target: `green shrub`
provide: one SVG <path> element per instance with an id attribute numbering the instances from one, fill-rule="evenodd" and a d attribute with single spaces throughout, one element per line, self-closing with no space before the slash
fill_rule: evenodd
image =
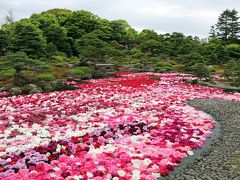
<path id="1" fill-rule="evenodd" d="M 216 68 L 213 66 L 209 66 L 208 69 L 210 72 L 216 72 Z"/>
<path id="2" fill-rule="evenodd" d="M 171 71 L 172 70 L 172 66 L 163 66 L 162 69 L 165 69 L 167 71 Z"/>
<path id="3" fill-rule="evenodd" d="M 55 77 L 53 75 L 49 74 L 39 74 L 38 76 L 37 74 L 36 80 L 41 81 L 51 81 L 55 80 Z"/>
<path id="4" fill-rule="evenodd" d="M 194 69 L 193 74 L 201 79 L 202 78 L 208 78 L 210 74 L 210 72 L 208 68 L 205 64 L 201 63 L 196 63 L 198 64 L 195 64 L 193 69 L 193 71 Z"/>
<path id="5" fill-rule="evenodd" d="M 48 62 L 49 60 L 49 59 L 45 57 L 42 57 L 38 59 L 39 61 L 44 62 Z"/>
<path id="6" fill-rule="evenodd" d="M 224 92 L 236 92 L 240 93 L 240 88 L 237 87 L 233 88 L 234 87 L 230 87 L 228 88 L 224 88 Z"/>
<path id="7" fill-rule="evenodd" d="M 20 73 L 20 75 L 26 78 L 31 80 L 32 79 L 37 76 L 35 75 L 37 74 L 32 73 L 34 72 L 30 70 L 22 70 Z"/>
<path id="8" fill-rule="evenodd" d="M 84 66 L 79 67 L 77 68 L 85 73 L 83 74 L 91 74 L 92 73 L 92 69 L 90 67 Z"/>
<path id="9" fill-rule="evenodd" d="M 140 60 L 136 59 L 135 59 L 131 61 L 131 64 L 139 64 L 140 62 Z"/>
<path id="10" fill-rule="evenodd" d="M 55 66 L 58 67 L 65 67 L 65 64 L 63 63 L 56 63 Z"/>
<path id="11" fill-rule="evenodd" d="M 174 66 L 170 63 L 168 62 L 161 62 L 163 61 L 159 62 L 156 64 L 156 67 L 166 67 L 166 66 L 170 67 Z"/>
<path id="12" fill-rule="evenodd" d="M 3 73 L 1 76 L 4 78 L 13 78 L 15 76 L 11 73 Z"/>
<path id="13" fill-rule="evenodd" d="M 69 90 L 73 90 L 77 88 L 73 85 L 67 85 L 63 83 L 63 82 L 58 80 L 54 86 L 53 85 L 54 91 L 56 91 Z"/>
<path id="14" fill-rule="evenodd" d="M 10 69 L 4 70 L 0 72 L 0 76 L 4 77 L 5 78 L 13 78 L 16 74 L 16 70 L 12 68 Z"/>
<path id="15" fill-rule="evenodd" d="M 134 63 L 134 68 L 138 68 L 137 69 L 141 68 L 141 64 L 139 63 L 135 64 Z"/>
<path id="16" fill-rule="evenodd" d="M 155 67 L 154 70 L 156 72 L 162 73 L 167 71 L 168 70 L 161 68 L 163 67 Z"/>
<path id="17" fill-rule="evenodd" d="M 177 65 L 177 62 L 173 61 L 168 62 L 172 65 Z"/>
<path id="18" fill-rule="evenodd" d="M 61 62 L 68 61 L 70 60 L 62 55 L 57 55 L 59 56 L 52 56 L 53 61 L 57 62 Z"/>
<path id="19" fill-rule="evenodd" d="M 40 73 L 52 72 L 53 70 L 53 68 L 48 65 L 44 64 L 40 65 L 36 68 L 36 70 L 39 74 Z"/>
<path id="20" fill-rule="evenodd" d="M 154 66 L 157 67 L 162 67 L 164 64 L 164 62 L 159 62 Z"/>
<path id="21" fill-rule="evenodd" d="M 79 63 L 80 61 L 80 59 L 76 57 L 72 57 L 69 61 L 69 63 L 74 65 Z"/>
<path id="22" fill-rule="evenodd" d="M 149 60 L 147 61 L 154 63 L 156 63 L 162 60 L 158 57 L 151 57 L 147 59 Z"/>
<path id="23" fill-rule="evenodd" d="M 35 84 L 39 87 L 44 91 L 46 86 L 47 88 L 48 86 L 50 82 L 49 82 L 42 80 L 38 80 Z"/>
<path id="24" fill-rule="evenodd" d="M 231 86 L 240 87 L 240 77 L 238 77 L 234 79 L 230 84 Z"/>
<path id="25" fill-rule="evenodd" d="M 75 68 L 76 69 L 72 69 L 68 71 L 74 75 L 76 75 L 80 76 L 84 75 L 84 73 L 81 69 Z"/>
<path id="26" fill-rule="evenodd" d="M 168 62 L 158 62 L 155 66 L 155 70 L 154 68 L 155 72 L 164 72 L 171 71 L 173 67 L 173 65 Z"/>
<path id="27" fill-rule="evenodd" d="M 193 66 L 184 66 L 183 70 L 186 72 L 192 72 L 193 70 Z"/>
<path id="28" fill-rule="evenodd" d="M 144 57 L 144 53 L 141 51 L 137 49 L 134 49 L 129 52 L 132 57 L 138 59 L 142 57 L 143 55 Z"/>
<path id="29" fill-rule="evenodd" d="M 239 83 L 240 83 L 240 77 L 237 77 L 234 81 L 234 82 Z"/>

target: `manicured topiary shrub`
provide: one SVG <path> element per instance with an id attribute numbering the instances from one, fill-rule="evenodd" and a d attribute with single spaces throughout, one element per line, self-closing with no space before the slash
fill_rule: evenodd
<path id="1" fill-rule="evenodd" d="M 54 84 L 53 86 L 53 90 L 56 91 L 69 90 L 73 90 L 77 88 L 73 85 L 71 84 L 66 84 L 61 81 L 57 80 Z"/>
<path id="2" fill-rule="evenodd" d="M 155 66 L 154 70 L 156 71 L 154 72 L 164 72 L 171 71 L 173 67 L 174 66 L 170 63 L 166 62 L 158 62 Z"/>
<path id="3" fill-rule="evenodd" d="M 193 70 L 193 74 L 201 79 L 202 78 L 208 78 L 210 76 L 210 72 L 208 68 L 205 64 L 201 63 L 198 63 L 194 65 Z"/>
<path id="4" fill-rule="evenodd" d="M 67 74 L 69 77 L 78 78 L 80 78 L 84 76 L 84 75 L 88 75 L 90 74 L 91 76 L 92 72 L 92 69 L 90 67 L 84 66 L 80 66 L 82 67 L 77 67 L 69 70 Z"/>
<path id="5" fill-rule="evenodd" d="M 75 68 L 68 71 L 68 72 L 75 76 L 80 76 L 84 75 L 84 71 L 78 68 Z"/>
<path id="6" fill-rule="evenodd" d="M 16 74 L 16 70 L 12 68 L 10 69 L 0 71 L 0 76 L 4 78 L 13 78 Z"/>
<path id="7" fill-rule="evenodd" d="M 52 59 L 52 61 L 56 62 L 60 62 L 69 61 L 69 59 L 62 55 L 57 55 L 59 56 L 52 56 L 53 61 Z"/>
<path id="8" fill-rule="evenodd" d="M 51 66 L 44 64 L 40 65 L 39 65 L 36 71 L 36 72 L 41 73 L 52 72 L 53 70 L 53 68 Z"/>
<path id="9" fill-rule="evenodd" d="M 78 69 L 83 71 L 85 75 L 86 74 L 91 74 L 92 73 L 92 69 L 90 67 L 84 66 L 79 67 Z"/>
<path id="10" fill-rule="evenodd" d="M 55 77 L 53 75 L 49 74 L 39 74 L 38 76 L 37 74 L 36 80 L 39 81 L 47 81 L 47 82 L 55 80 Z"/>

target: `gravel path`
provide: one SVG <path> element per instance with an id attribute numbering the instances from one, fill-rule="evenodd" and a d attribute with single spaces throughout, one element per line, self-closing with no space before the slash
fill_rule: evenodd
<path id="1" fill-rule="evenodd" d="M 201 154 L 194 159 L 191 163 L 185 163 L 184 167 L 179 170 L 177 170 L 166 177 L 159 179 L 174 180 L 240 180 L 240 102 L 232 101 L 203 99 L 199 99 L 188 102 L 188 104 L 194 107 L 198 108 L 207 113 L 213 116 L 220 125 L 220 132 L 217 138 L 211 142 L 210 146 L 203 150 Z M 182 165 L 178 166 L 181 167 Z"/>

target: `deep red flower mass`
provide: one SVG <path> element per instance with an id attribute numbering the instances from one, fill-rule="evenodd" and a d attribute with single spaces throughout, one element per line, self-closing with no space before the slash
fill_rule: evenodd
<path id="1" fill-rule="evenodd" d="M 210 136 L 215 123 L 210 116 L 198 110 L 186 105 L 186 101 L 197 98 L 221 98 L 233 100 L 240 100 L 240 94 L 225 94 L 221 89 L 211 88 L 187 84 L 181 81 L 186 78 L 191 79 L 190 75 L 146 73 L 118 73 L 119 78 L 113 78 L 85 81 L 89 83 L 78 85 L 78 90 L 57 92 L 20 96 L 4 97 L 0 98 L 0 179 L 14 180 L 19 179 L 118 179 L 155 179 L 160 176 L 165 176 L 179 164 L 183 158 L 193 154 L 193 150 L 204 146 L 206 138 Z"/>

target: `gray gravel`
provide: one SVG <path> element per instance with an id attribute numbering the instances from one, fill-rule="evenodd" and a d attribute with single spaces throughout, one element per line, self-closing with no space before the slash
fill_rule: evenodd
<path id="1" fill-rule="evenodd" d="M 201 152 L 194 160 L 190 162 L 186 162 L 180 165 L 175 172 L 171 173 L 166 177 L 159 179 L 174 180 L 240 180 L 240 102 L 215 99 L 214 100 L 208 99 L 199 99 L 188 102 L 188 104 L 201 110 L 213 116 L 216 121 L 220 123 L 220 132 L 215 139 L 211 141 L 210 145 Z"/>

